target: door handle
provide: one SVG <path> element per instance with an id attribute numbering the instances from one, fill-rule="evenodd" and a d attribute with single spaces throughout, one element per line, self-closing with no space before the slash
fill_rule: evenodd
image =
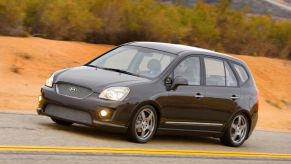
<path id="1" fill-rule="evenodd" d="M 239 96 L 233 95 L 230 97 L 232 100 L 235 100 L 239 98 Z"/>
<path id="2" fill-rule="evenodd" d="M 199 99 L 205 97 L 199 93 L 196 93 L 195 98 Z"/>

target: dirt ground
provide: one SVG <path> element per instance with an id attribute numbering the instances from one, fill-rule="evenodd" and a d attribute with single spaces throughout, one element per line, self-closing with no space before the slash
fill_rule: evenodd
<path id="1" fill-rule="evenodd" d="M 83 64 L 102 53 L 114 47 L 110 45 L 102 45 L 90 44 L 79 42 L 57 41 L 31 37 L 30 38 L 8 37 L 0 37 L 0 111 L 22 112 L 34 113 L 37 105 L 38 97 L 40 93 L 40 88 L 51 73 L 59 69 L 76 66 Z M 249 65 L 257 83 L 260 93 L 260 99 L 259 120 L 257 128 L 266 130 L 291 132 L 291 61 L 261 57 L 255 57 L 240 55 L 233 55 L 244 60 Z"/>

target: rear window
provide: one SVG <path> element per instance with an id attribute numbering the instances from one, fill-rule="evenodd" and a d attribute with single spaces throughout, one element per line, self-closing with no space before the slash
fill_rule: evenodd
<path id="1" fill-rule="evenodd" d="M 245 69 L 241 66 L 237 64 L 234 64 L 235 71 L 236 71 L 239 77 L 243 83 L 247 81 L 248 79 L 248 75 Z"/>

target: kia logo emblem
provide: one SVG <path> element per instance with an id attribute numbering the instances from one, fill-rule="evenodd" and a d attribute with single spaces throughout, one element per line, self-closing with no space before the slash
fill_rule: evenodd
<path id="1" fill-rule="evenodd" d="M 74 87 L 70 87 L 69 90 L 71 92 L 76 92 L 77 90 L 78 89 Z"/>

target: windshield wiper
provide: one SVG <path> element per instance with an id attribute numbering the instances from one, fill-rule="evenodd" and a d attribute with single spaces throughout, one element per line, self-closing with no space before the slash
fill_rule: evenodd
<path id="1" fill-rule="evenodd" d="M 95 65 L 88 64 L 86 65 L 85 66 L 97 68 L 101 69 L 103 68 Z"/>
<path id="2" fill-rule="evenodd" d="M 129 72 L 124 70 L 112 68 L 100 67 L 95 65 L 87 64 L 89 65 L 85 65 L 87 66 L 96 68 L 101 69 L 113 71 L 121 73 L 125 73 L 126 74 L 135 76 L 140 77 L 139 75 Z"/>
<path id="3" fill-rule="evenodd" d="M 129 75 L 138 76 L 139 78 L 139 75 L 133 73 L 123 70 L 119 69 L 111 68 L 102 67 L 101 69 L 113 71 L 121 73 L 124 73 Z"/>

